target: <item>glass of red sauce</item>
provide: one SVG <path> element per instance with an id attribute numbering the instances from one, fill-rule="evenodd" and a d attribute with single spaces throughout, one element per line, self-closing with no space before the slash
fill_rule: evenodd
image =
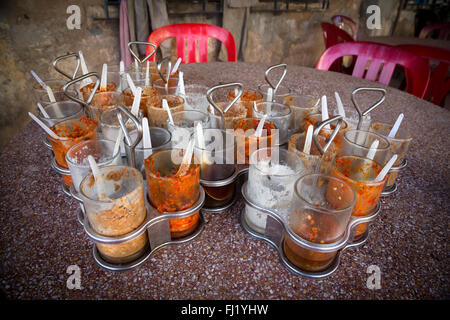
<path id="1" fill-rule="evenodd" d="M 303 241 L 309 242 L 318 246 L 337 242 L 344 236 L 349 222 L 355 201 L 355 194 L 350 185 L 344 181 L 333 176 L 321 174 L 308 174 L 299 178 L 294 187 L 294 198 L 291 205 L 288 217 L 288 227 L 295 237 L 299 237 Z M 337 251 L 320 252 L 309 248 L 303 247 L 294 241 L 292 234 L 285 232 L 283 244 L 283 250 L 289 261 L 300 269 L 312 272 L 322 271 L 329 267 L 335 258 Z"/>
<path id="2" fill-rule="evenodd" d="M 237 164 L 242 164 L 249 165 L 249 159 L 251 154 L 258 149 L 269 147 L 273 147 L 278 141 L 278 132 L 276 127 L 273 122 L 265 121 L 262 132 L 260 137 L 255 136 L 254 134 L 261 119 L 253 118 L 246 118 L 240 120 L 234 121 L 233 126 L 234 133 L 236 137 L 236 158 Z"/>
<path id="3" fill-rule="evenodd" d="M 258 103 L 263 101 L 263 95 L 259 92 L 255 90 L 251 89 L 246 89 L 241 96 L 239 102 L 246 107 L 247 111 L 246 117 L 252 117 L 253 115 L 253 105 L 254 103 Z M 235 90 L 230 90 L 228 96 L 228 101 L 232 101 L 235 97 Z"/>
<path id="4" fill-rule="evenodd" d="M 57 165 L 65 169 L 69 169 L 66 159 L 66 154 L 71 147 L 83 141 L 97 138 L 97 120 L 88 118 L 83 116 L 78 119 L 70 119 L 59 122 L 52 126 L 51 129 L 60 139 L 55 139 L 47 134 L 47 136 L 52 146 Z M 72 180 L 71 175 L 61 175 L 66 186 L 70 187 Z"/>
<path id="5" fill-rule="evenodd" d="M 332 168 L 331 175 L 340 179 L 349 184 L 356 195 L 356 201 L 352 213 L 353 216 L 366 216 L 371 214 L 376 209 L 378 201 L 384 186 L 388 178 L 387 174 L 381 182 L 374 181 L 377 176 L 384 167 L 376 161 L 357 156 L 341 156 L 336 158 Z M 359 238 L 366 232 L 368 225 L 366 222 L 358 225 L 355 235 L 355 239 Z"/>
<path id="6" fill-rule="evenodd" d="M 188 209 L 194 205 L 198 200 L 200 196 L 200 165 L 192 161 L 189 167 L 183 174 L 177 175 L 185 150 L 181 149 L 166 149 L 154 153 L 145 160 L 145 171 L 148 189 L 148 197 L 150 204 L 162 213 L 167 212 L 176 212 Z M 198 211 L 185 218 L 169 219 L 169 225 L 172 239 L 184 237 L 193 233 L 196 229 L 199 223 L 199 213 Z"/>

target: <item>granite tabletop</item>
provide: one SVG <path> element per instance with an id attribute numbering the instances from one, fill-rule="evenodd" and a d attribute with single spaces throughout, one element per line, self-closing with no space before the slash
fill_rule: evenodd
<path id="1" fill-rule="evenodd" d="M 406 115 L 401 127 L 414 137 L 408 155 L 408 166 L 398 179 L 399 188 L 396 193 L 381 200 L 382 211 L 371 227 L 369 239 L 363 246 L 345 251 L 338 269 L 333 275 L 321 280 L 308 279 L 292 273 L 281 264 L 277 252 L 266 242 L 254 239 L 243 230 L 238 219 L 239 213 L 244 207 L 242 200 L 225 212 L 214 214 L 205 213 L 205 230 L 194 240 L 186 244 L 166 247 L 157 252 L 138 268 L 119 273 L 104 270 L 97 265 L 92 256 L 92 243 L 78 223 L 76 215 L 79 204 L 61 191 L 61 177 L 50 168 L 51 153 L 42 144 L 40 127 L 30 122 L 0 153 L 0 288 L 8 298 L 15 299 L 446 299 L 450 298 L 449 234 L 450 150 L 450 112 L 411 95 L 393 88 L 387 88 L 386 101 L 371 115 L 374 120 L 393 123 L 401 111 Z M 283 84 L 302 92 L 318 96 L 326 93 L 330 104 L 334 104 L 334 91 L 338 91 L 347 112 L 354 112 L 350 99 L 352 90 L 360 86 L 383 86 L 341 74 L 290 65 Z M 268 65 L 244 63 L 206 63 L 181 66 L 187 84 L 198 83 L 210 86 L 223 82 L 240 81 L 247 87 L 254 88 L 264 81 L 264 72 Z M 369 289 L 367 268 L 372 265 L 379 266 L 381 273 L 381 289 Z M 69 289 L 67 285 L 71 264 L 80 268 L 81 289 Z M 361 94 L 360 103 L 368 106 L 377 98 L 369 94 Z"/>
<path id="2" fill-rule="evenodd" d="M 394 46 L 399 45 L 420 45 L 440 48 L 450 50 L 450 42 L 446 40 L 442 40 L 429 38 L 407 37 L 393 36 L 361 36 L 357 41 L 367 41 L 376 42 L 380 43 Z"/>

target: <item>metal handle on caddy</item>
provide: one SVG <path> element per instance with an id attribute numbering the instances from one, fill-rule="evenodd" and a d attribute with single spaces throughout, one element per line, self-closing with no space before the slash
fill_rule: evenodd
<path id="1" fill-rule="evenodd" d="M 157 45 L 153 43 L 149 42 L 141 41 L 130 41 L 132 42 L 128 42 L 128 49 L 129 51 L 136 60 L 141 64 L 145 62 L 152 56 L 156 53 L 157 49 Z M 143 44 L 152 46 L 154 48 L 153 52 L 152 52 L 149 54 L 142 60 L 139 58 L 138 54 L 135 53 L 133 49 L 132 51 L 131 45 L 133 45 L 134 44 Z M 136 72 L 138 71 L 137 69 Z"/>
<path id="2" fill-rule="evenodd" d="M 142 138 L 143 133 L 142 132 L 142 127 L 139 121 L 129 110 L 122 106 L 118 106 L 118 109 L 126 114 L 134 123 L 136 128 L 137 134 L 137 135 L 136 139 L 134 143 L 131 143 L 126 127 L 126 126 L 123 122 L 120 112 L 117 115 L 120 127 L 124 133 L 125 141 L 130 148 L 131 150 L 131 161 L 132 167 L 137 169 L 136 164 L 135 153 L 135 149 L 137 145 L 138 145 Z"/>
<path id="3" fill-rule="evenodd" d="M 275 96 L 275 94 L 279 86 L 283 80 L 287 72 L 287 64 L 277 64 L 279 65 L 274 65 L 269 67 L 265 72 L 264 76 L 266 81 L 270 86 L 273 90 L 273 96 Z M 270 80 L 268 76 L 271 71 L 278 68 L 284 68 L 283 71 L 283 72 L 279 80 L 275 86 L 273 84 Z"/>
<path id="4" fill-rule="evenodd" d="M 170 60 L 170 57 L 163 57 L 159 63 L 157 63 L 157 70 L 161 78 L 166 85 L 166 93 L 168 93 L 168 87 L 167 89 L 169 79 L 170 77 L 170 72 L 172 68 L 172 64 Z M 167 67 L 167 73 L 165 76 L 162 71 L 162 66 L 165 61 L 167 61 L 168 66 Z"/>
<path id="5" fill-rule="evenodd" d="M 180 218 L 184 218 L 189 216 L 200 210 L 203 205 L 205 198 L 205 194 L 204 190 L 200 185 L 200 194 L 199 198 L 195 204 L 191 207 L 185 210 L 176 212 L 166 212 L 160 213 L 154 208 L 150 206 L 150 211 L 154 213 L 154 217 L 150 218 L 148 212 L 146 218 L 142 224 L 136 229 L 131 232 L 124 235 L 113 237 L 109 237 L 101 235 L 96 232 L 92 229 L 90 225 L 86 214 L 84 216 L 84 221 L 83 226 L 86 233 L 93 241 L 97 243 L 108 244 L 118 244 L 127 242 L 134 239 L 139 236 L 143 233 L 149 228 L 158 223 L 164 220 L 175 219 Z"/>
<path id="6" fill-rule="evenodd" d="M 81 104 L 86 108 L 87 108 L 96 92 L 100 84 L 100 80 L 98 74 L 95 72 L 91 72 L 86 74 L 72 80 L 66 83 L 63 87 L 63 91 L 66 96 L 70 99 Z M 94 87 L 91 94 L 86 102 L 78 98 L 74 97 L 73 97 L 67 93 L 67 89 L 72 85 L 83 80 L 92 76 L 96 78 L 95 86 Z"/>
<path id="7" fill-rule="evenodd" d="M 212 106 L 219 114 L 221 117 L 223 126 L 225 124 L 225 120 L 224 113 L 226 113 L 234 104 L 236 102 L 239 100 L 243 93 L 243 84 L 238 82 L 234 82 L 232 83 L 219 84 L 207 90 L 206 97 L 208 101 Z M 236 87 L 237 86 L 239 90 L 237 95 L 236 96 L 230 103 L 230 104 L 225 107 L 223 111 L 222 110 L 214 101 L 212 97 L 213 92 L 219 89 L 224 88 L 232 87 Z"/>
<path id="8" fill-rule="evenodd" d="M 283 226 L 283 231 L 287 233 L 291 239 L 298 245 L 304 248 L 315 251 L 322 252 L 333 252 L 345 248 L 351 241 L 350 237 L 352 234 L 352 228 L 361 223 L 365 223 L 374 220 L 379 213 L 381 207 L 379 203 L 373 213 L 367 216 L 361 217 L 352 217 L 348 224 L 343 237 L 335 243 L 327 244 L 316 244 L 303 239 L 296 235 L 281 217 L 276 210 L 262 207 L 256 204 L 250 200 L 246 192 L 247 182 L 242 185 L 241 192 L 242 196 L 246 204 L 253 208 L 263 212 L 269 215 L 281 225 Z"/>
<path id="9" fill-rule="evenodd" d="M 359 119 L 357 127 L 358 131 L 360 129 L 363 119 L 363 117 L 370 113 L 372 111 L 383 102 L 384 102 L 386 95 L 386 91 L 384 88 L 370 87 L 359 87 L 361 88 L 357 88 L 352 92 L 351 97 L 352 102 L 359 115 Z M 363 112 L 361 110 L 357 102 L 355 97 L 357 93 L 363 91 L 371 91 L 380 92 L 382 93 L 382 97 L 376 102 L 371 106 L 368 108 Z"/>
<path id="10" fill-rule="evenodd" d="M 342 115 L 338 115 L 331 118 L 325 120 L 319 123 L 314 130 L 312 139 L 314 144 L 322 156 L 325 153 L 338 133 L 342 124 L 343 120 L 343 119 Z M 332 134 L 329 139 L 326 140 L 326 143 L 323 149 L 319 142 L 318 139 L 319 134 L 323 127 L 334 122 L 337 121 L 337 124 Z"/>
<path id="11" fill-rule="evenodd" d="M 63 55 L 55 58 L 52 62 L 52 64 L 55 70 L 61 74 L 66 77 L 70 80 L 74 80 L 78 71 L 80 64 L 80 59 L 78 53 L 68 53 L 70 54 Z M 69 58 L 71 57 L 76 57 L 76 59 L 77 63 L 72 75 L 72 76 L 69 75 L 60 69 L 58 68 L 57 63 L 62 60 Z"/>

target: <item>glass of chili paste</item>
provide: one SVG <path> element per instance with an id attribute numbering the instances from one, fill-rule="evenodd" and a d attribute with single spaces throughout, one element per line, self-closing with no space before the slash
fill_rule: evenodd
<path id="1" fill-rule="evenodd" d="M 314 126 L 322 121 L 322 116 L 320 113 L 316 113 L 305 116 L 304 121 L 304 126 L 303 131 L 306 132 L 309 126 L 312 125 Z M 347 130 L 348 126 L 344 119 L 342 123 L 337 135 L 336 136 L 333 141 L 335 143 L 338 153 L 342 144 L 344 132 Z M 330 124 L 330 128 L 324 127 L 322 129 L 319 133 L 319 135 L 323 136 L 328 139 L 330 138 L 336 126 L 334 123 Z M 335 117 L 332 115 L 330 115 L 330 118 Z"/>
<path id="2" fill-rule="evenodd" d="M 48 135 L 47 136 L 52 146 L 56 161 L 59 166 L 68 170 L 68 165 L 66 161 L 66 154 L 71 147 L 85 140 L 95 139 L 97 136 L 97 120 L 88 118 L 83 116 L 78 119 L 65 120 L 57 123 L 50 129 L 61 139 L 55 139 Z M 72 183 L 72 179 L 70 175 L 62 175 L 65 184 L 68 188 Z"/>
<path id="3" fill-rule="evenodd" d="M 291 263 L 303 270 L 314 272 L 322 271 L 329 267 L 336 255 L 338 251 L 321 252 L 303 247 L 297 243 L 291 238 L 293 234 L 303 240 L 318 245 L 334 243 L 340 240 L 344 235 L 351 217 L 352 210 L 355 203 L 355 193 L 349 184 L 342 180 L 328 175 L 318 174 L 307 174 L 298 179 L 294 187 L 294 197 L 291 204 L 288 216 L 288 226 L 292 234 L 284 233 L 283 250 L 286 256 Z"/>
<path id="4" fill-rule="evenodd" d="M 66 95 L 65 95 L 63 91 L 59 90 L 60 91 L 53 91 L 53 94 L 56 102 L 69 101 L 73 101 Z M 39 97 L 39 101 L 44 108 L 47 105 L 52 103 L 54 102 L 51 102 L 47 92 L 45 92 Z M 78 93 L 74 90 L 67 90 L 67 93 L 71 96 L 76 97 Z"/>
<path id="5" fill-rule="evenodd" d="M 166 129 L 158 127 L 149 127 L 152 148 L 143 148 L 143 139 L 141 139 L 134 149 L 135 159 L 135 164 L 137 169 L 145 176 L 145 159 L 149 157 L 153 153 L 159 150 L 162 150 L 170 148 L 172 144 L 172 137 L 170 132 Z M 128 163 L 131 167 L 132 150 L 130 146 L 125 142 L 124 146 L 128 161 Z M 135 129 L 129 133 L 132 144 L 135 143 L 136 139 L 138 135 Z"/>
<path id="6" fill-rule="evenodd" d="M 148 189 L 148 198 L 152 206 L 162 213 L 167 212 L 176 212 L 185 210 L 191 207 L 198 201 L 200 194 L 200 165 L 191 160 L 191 165 L 184 174 L 177 175 L 185 150 L 181 149 L 168 149 L 155 152 L 145 160 L 145 170 Z M 172 239 L 183 237 L 188 235 L 195 231 L 199 223 L 199 212 L 197 211 L 188 217 L 168 220 Z"/>
<path id="7" fill-rule="evenodd" d="M 395 182 L 399 172 L 400 171 L 395 168 L 400 166 L 404 160 L 410 144 L 412 140 L 412 136 L 407 134 L 403 131 L 402 127 L 396 133 L 395 137 L 389 137 L 389 134 L 393 126 L 394 125 L 389 124 L 376 122 L 371 124 L 370 131 L 374 132 L 382 136 L 388 140 L 390 144 L 391 148 L 391 154 L 397 154 L 397 159 L 389 173 L 389 177 L 385 185 L 385 189 L 391 188 Z"/>
<path id="8" fill-rule="evenodd" d="M 261 119 L 253 118 L 245 118 L 234 122 L 233 125 L 234 133 L 236 137 L 236 158 L 237 164 L 244 164 L 249 165 L 250 161 L 249 160 L 251 154 L 258 149 L 274 146 L 278 139 L 278 131 L 273 122 L 265 121 L 262 132 L 260 137 L 255 136 L 255 131 Z"/>
<path id="9" fill-rule="evenodd" d="M 365 216 L 369 215 L 375 210 L 385 183 L 388 179 L 388 175 L 380 182 L 373 181 L 382 169 L 384 167 L 377 162 L 369 159 L 357 156 L 341 156 L 336 158 L 332 168 L 331 175 L 344 181 L 350 185 L 356 195 L 356 201 L 352 213 L 353 216 Z M 358 225 L 355 236 L 355 238 L 358 238 L 366 232 L 368 224 L 366 222 Z"/>
<path id="10" fill-rule="evenodd" d="M 120 93 L 114 91 L 112 92 L 97 92 L 93 97 L 88 107 L 90 113 L 90 117 L 94 119 L 99 120 L 102 113 L 107 110 L 115 109 L 120 103 Z"/>
<path id="11" fill-rule="evenodd" d="M 143 178 L 140 172 L 133 168 L 125 166 L 117 166 L 113 165 L 99 168 L 99 174 L 103 182 L 105 194 L 103 194 L 99 197 L 97 189 L 97 182 L 94 178 L 93 174 L 89 173 L 82 181 L 80 185 L 80 195 L 83 201 L 87 218 L 92 229 L 100 235 L 111 237 L 120 236 L 131 232 L 141 226 L 145 219 L 147 214 L 145 203 L 145 195 Z M 148 246 L 147 232 L 143 232 L 142 234 L 131 240 L 120 244 L 107 244 L 95 243 L 100 254 L 106 261 L 117 264 L 130 262 L 140 257 L 146 250 Z"/>
<path id="12" fill-rule="evenodd" d="M 120 149 L 114 154 L 115 141 L 103 139 L 93 139 L 80 142 L 69 149 L 66 155 L 66 161 L 70 170 L 73 185 L 76 191 L 79 192 L 79 187 L 82 180 L 91 170 L 88 158 L 89 154 L 93 157 L 99 167 L 102 167 L 110 165 L 118 165 L 122 164 L 121 154 L 120 156 Z"/>
<path id="13" fill-rule="evenodd" d="M 319 172 L 325 174 L 330 172 L 334 160 L 337 153 L 337 149 L 333 139 L 331 144 L 323 155 L 320 154 L 314 143 L 311 143 L 311 147 L 309 155 L 303 152 L 306 136 L 305 132 L 302 133 L 298 133 L 291 136 L 288 143 L 288 150 L 293 152 L 297 154 L 302 161 L 304 166 L 308 173 L 315 173 Z M 326 138 L 319 135 L 318 137 L 318 141 L 321 146 L 324 147 L 326 143 Z"/>
<path id="14" fill-rule="evenodd" d="M 272 102 L 261 102 L 256 104 L 253 108 L 253 117 L 260 119 L 267 115 L 266 120 L 267 121 L 273 122 L 279 131 L 279 144 L 282 145 L 288 142 L 289 136 L 289 130 L 291 126 L 292 112 L 290 108 L 286 105 L 280 103 Z"/>
<path id="15" fill-rule="evenodd" d="M 280 103 L 284 103 L 285 99 L 291 97 L 292 93 L 291 89 L 283 85 L 279 85 L 276 92 L 272 97 L 272 101 L 275 102 Z M 263 101 L 267 101 L 267 94 L 268 88 L 270 88 L 269 84 L 265 83 L 258 86 L 258 91 L 262 94 L 263 98 Z"/>
<path id="16" fill-rule="evenodd" d="M 63 101 L 51 103 L 47 105 L 43 106 L 44 111 L 46 112 L 49 117 L 45 117 L 41 112 L 39 108 L 37 108 L 37 112 L 38 118 L 42 121 L 49 127 L 51 127 L 57 123 L 65 120 L 72 119 L 77 119 L 84 115 L 84 111 L 82 105 L 76 102 L 69 100 L 71 101 Z"/>
<path id="17" fill-rule="evenodd" d="M 157 90 L 151 86 L 151 81 L 146 87 L 145 82 L 145 73 L 133 73 L 129 76 L 131 77 L 136 88 L 139 87 L 142 89 L 140 102 L 139 109 L 143 114 L 143 116 L 148 117 L 147 109 L 147 105 L 151 100 L 155 98 L 159 98 L 159 94 Z M 124 106 L 131 107 L 133 103 L 134 98 L 134 94 L 129 86 L 126 75 L 128 74 L 124 73 L 121 77 L 121 85 L 122 91 L 120 97 L 120 103 Z"/>
<path id="18" fill-rule="evenodd" d="M 239 102 L 246 107 L 247 111 L 246 117 L 252 117 L 253 115 L 253 106 L 254 102 L 258 103 L 263 101 L 263 95 L 259 92 L 255 90 L 251 89 L 246 89 L 241 96 Z M 228 101 L 232 101 L 235 97 L 235 90 L 230 90 L 228 96 Z"/>
<path id="19" fill-rule="evenodd" d="M 150 126 L 159 127 L 167 129 L 167 123 L 168 115 L 166 111 L 162 106 L 162 100 L 165 99 L 172 114 L 184 110 L 184 103 L 185 101 L 183 97 L 172 95 L 155 95 L 147 101 L 147 109 L 148 121 Z"/>
<path id="20" fill-rule="evenodd" d="M 89 98 L 95 86 L 95 82 L 92 82 L 80 88 L 80 91 L 84 101 L 86 102 Z M 107 81 L 107 86 L 106 88 L 102 88 L 98 87 L 94 96 L 99 93 L 102 92 L 113 92 L 117 91 L 117 84 L 114 82 Z"/>
<path id="21" fill-rule="evenodd" d="M 51 88 L 53 92 L 63 91 L 62 90 L 63 86 L 65 85 L 67 81 L 66 80 L 58 79 L 46 79 L 48 80 L 44 80 L 44 83 Z M 41 97 L 44 95 L 47 95 L 47 91 L 40 84 L 36 82 L 34 82 L 32 89 L 37 103 L 38 102 L 39 102 Z"/>
<path id="22" fill-rule="evenodd" d="M 167 87 L 166 86 L 165 82 L 160 77 L 154 80 L 153 82 L 153 86 L 157 91 L 160 95 L 173 95 L 176 93 L 176 89 L 178 85 L 179 78 L 177 77 L 172 77 L 172 75 L 169 79 Z"/>
<path id="23" fill-rule="evenodd" d="M 354 129 L 349 129 L 344 132 L 342 142 L 338 152 L 338 156 L 351 155 L 365 158 L 370 157 L 370 159 L 375 161 L 381 165 L 384 166 L 391 156 L 391 147 L 389 141 L 382 136 L 372 132 Z M 375 141 L 378 141 L 378 145 L 374 145 Z"/>
<path id="24" fill-rule="evenodd" d="M 309 115 L 318 113 L 320 106 L 320 99 L 316 97 L 308 95 L 294 95 L 284 98 L 283 104 L 284 104 L 290 107 L 293 113 L 291 123 L 291 130 L 295 133 L 304 131 L 305 123 L 305 117 Z"/>

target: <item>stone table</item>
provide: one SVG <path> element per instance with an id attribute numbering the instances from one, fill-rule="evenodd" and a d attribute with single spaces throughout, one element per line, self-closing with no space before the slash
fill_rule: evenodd
<path id="1" fill-rule="evenodd" d="M 420 45 L 440 48 L 450 50 L 450 41 L 427 38 L 410 37 L 388 36 L 366 36 L 358 39 L 358 41 L 367 41 L 380 43 L 394 46 L 401 45 Z"/>
<path id="2" fill-rule="evenodd" d="M 373 119 L 393 123 L 401 111 L 406 115 L 401 126 L 414 136 L 408 156 L 408 166 L 398 179 L 399 187 L 398 192 L 381 200 L 382 210 L 372 227 L 368 242 L 363 246 L 344 252 L 339 269 L 330 277 L 320 280 L 307 279 L 293 274 L 282 265 L 275 250 L 265 242 L 253 238 L 244 232 L 237 218 L 244 205 L 241 201 L 225 212 L 218 214 L 205 214 L 206 226 L 202 234 L 193 241 L 184 245 L 164 247 L 138 268 L 120 274 L 101 269 L 94 261 L 92 255 L 92 244 L 77 221 L 78 203 L 61 192 L 61 179 L 50 167 L 51 154 L 42 144 L 40 127 L 30 122 L 0 153 L 0 237 L 1 251 L 0 287 L 8 298 L 31 299 L 308 299 L 441 299 L 450 297 L 449 282 L 449 184 L 450 172 L 449 161 L 450 143 L 449 134 L 450 112 L 397 89 L 387 88 L 386 102 L 374 112 Z M 339 92 L 348 113 L 353 111 L 349 94 L 358 86 L 381 86 L 342 74 L 289 65 L 284 85 L 317 96 L 327 94 L 330 105 L 334 105 L 334 90 Z M 262 64 L 236 63 L 202 63 L 182 66 L 187 84 L 199 83 L 211 86 L 221 82 L 242 81 L 246 87 L 255 87 L 264 81 L 264 71 L 269 66 Z M 66 272 L 69 265 L 77 265 L 81 271 L 81 290 L 69 290 L 66 285 L 69 276 Z M 367 286 L 367 267 L 377 265 L 381 271 L 381 290 L 370 290 Z M 362 94 L 360 101 L 363 106 L 370 105 L 376 97 Z"/>

